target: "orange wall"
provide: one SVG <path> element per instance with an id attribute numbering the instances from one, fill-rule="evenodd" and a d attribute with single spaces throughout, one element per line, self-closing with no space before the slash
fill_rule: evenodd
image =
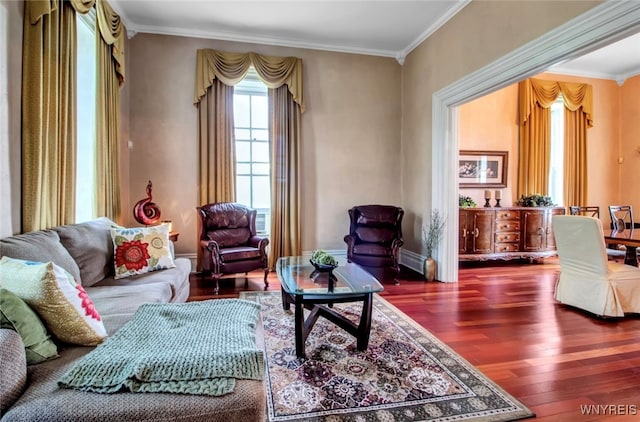
<path id="1" fill-rule="evenodd" d="M 640 77 L 636 77 L 626 82 L 623 87 L 619 87 L 615 81 L 553 74 L 547 72 L 534 77 L 540 79 L 590 83 L 593 87 L 594 99 L 594 126 L 588 130 L 588 202 L 592 205 L 599 205 L 603 211 L 608 205 L 616 203 L 633 203 L 632 187 L 628 186 L 628 191 L 621 191 L 621 180 L 629 180 L 640 173 L 640 155 L 634 152 L 631 139 L 639 139 L 640 90 Z M 509 152 L 509 164 L 508 187 L 503 192 L 503 205 L 511 205 L 516 200 L 518 159 L 517 84 L 515 84 L 459 107 L 459 118 L 460 150 L 501 150 Z M 466 196 L 471 196 L 479 205 L 484 204 L 483 189 L 461 189 L 460 193 Z M 624 164 L 617 164 L 620 156 L 625 157 Z M 623 101 L 627 103 L 626 107 L 620 106 Z M 623 172 L 628 175 L 621 178 Z"/>
<path id="2" fill-rule="evenodd" d="M 640 74 L 625 81 L 621 89 L 621 151 L 620 155 L 624 161 L 620 166 L 620 175 L 621 179 L 620 190 L 620 203 L 630 203 L 636 211 L 635 219 L 640 221 L 640 198 L 638 185 L 636 184 L 640 174 Z"/>

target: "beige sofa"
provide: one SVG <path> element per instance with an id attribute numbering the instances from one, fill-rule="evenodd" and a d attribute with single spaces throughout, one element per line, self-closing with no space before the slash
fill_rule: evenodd
<path id="1" fill-rule="evenodd" d="M 0 376 L 2 380 L 0 387 L 0 415 L 2 421 L 167 421 L 171 420 L 194 421 L 264 420 L 265 393 L 262 381 L 238 380 L 234 393 L 219 397 L 150 393 L 97 394 L 58 388 L 57 380 L 81 357 L 94 348 L 57 343 L 59 358 L 33 365 L 26 365 L 24 346 L 20 337 L 12 330 L 0 329 Z M 113 279 L 113 249 L 110 230 L 113 223 L 108 219 L 102 218 L 85 223 L 58 227 L 51 230 L 39 231 L 0 239 L 0 256 L 44 262 L 52 261 L 66 270 L 79 280 L 94 303 L 103 320 L 108 333 L 112 334 L 128 321 L 142 303 L 173 303 L 185 302 L 189 295 L 190 260 L 178 257 L 174 261 L 177 267 L 121 279 Z M 262 342 L 260 330 L 257 337 Z"/>

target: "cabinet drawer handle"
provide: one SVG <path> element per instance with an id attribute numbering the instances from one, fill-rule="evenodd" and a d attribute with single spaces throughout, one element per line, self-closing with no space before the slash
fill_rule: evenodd
<path id="1" fill-rule="evenodd" d="M 474 230 L 474 234 L 476 238 L 479 236 L 479 228 L 476 227 Z"/>
<path id="2" fill-rule="evenodd" d="M 465 238 L 467 237 L 467 229 L 465 228 L 463 228 L 462 233 L 462 237 Z"/>

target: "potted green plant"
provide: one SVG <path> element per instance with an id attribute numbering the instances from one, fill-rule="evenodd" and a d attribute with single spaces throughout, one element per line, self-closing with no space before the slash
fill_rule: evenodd
<path id="1" fill-rule="evenodd" d="M 437 208 L 431 212 L 428 224 L 423 225 L 423 242 L 427 256 L 423 264 L 424 276 L 426 281 L 432 281 L 435 279 L 436 267 L 436 263 L 432 256 L 434 251 L 437 247 L 444 233 L 445 224 L 445 220 Z"/>
<path id="2" fill-rule="evenodd" d="M 555 206 L 551 197 L 542 195 L 537 193 L 535 194 L 523 195 L 516 201 L 516 205 L 523 207 L 550 207 Z"/>
<path id="3" fill-rule="evenodd" d="M 459 207 L 464 208 L 472 207 L 476 207 L 477 205 L 475 201 L 470 197 L 459 194 Z"/>

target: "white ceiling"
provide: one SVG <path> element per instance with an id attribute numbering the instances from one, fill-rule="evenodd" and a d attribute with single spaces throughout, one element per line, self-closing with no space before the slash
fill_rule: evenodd
<path id="1" fill-rule="evenodd" d="M 303 0 L 291 1 L 246 1 L 242 0 L 226 1 L 185 0 L 181 1 L 155 0 L 109 0 L 115 11 L 120 14 L 129 32 L 155 33 L 236 41 L 395 57 L 400 61 L 416 46 L 434 32 L 467 4 L 471 0 L 414 0 L 364 1 L 360 0 L 322 1 Z"/>
<path id="2" fill-rule="evenodd" d="M 621 84 L 628 78 L 640 74 L 640 33 L 634 35 L 575 59 L 551 67 L 549 71 L 557 73 L 605 79 L 612 79 Z"/>
<path id="3" fill-rule="evenodd" d="M 136 33 L 151 33 L 214 39 L 395 57 L 401 64 L 409 52 L 468 4 L 472 0 L 340 0 L 295 0 L 281 1 L 259 0 L 250 1 L 188 0 L 110 0 L 110 4 L 122 18 L 131 37 Z M 640 34 L 579 58 L 552 67 L 552 72 L 616 80 L 620 83 L 626 78 L 640 74 Z"/>

